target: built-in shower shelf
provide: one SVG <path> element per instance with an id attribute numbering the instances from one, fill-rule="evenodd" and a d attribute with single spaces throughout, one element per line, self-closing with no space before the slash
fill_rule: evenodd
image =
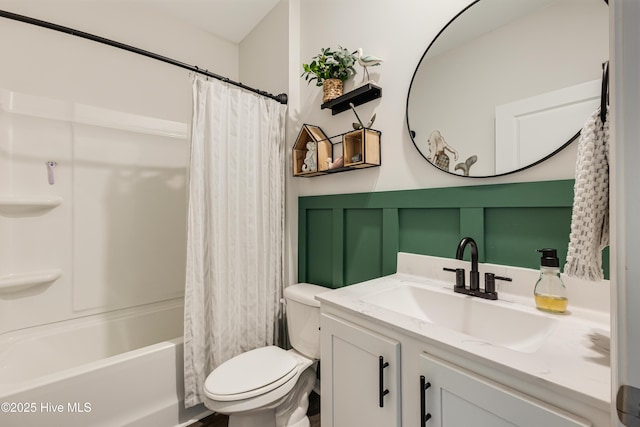
<path id="1" fill-rule="evenodd" d="M 62 270 L 58 269 L 52 269 L 27 273 L 11 274 L 0 276 L 0 293 L 10 293 L 23 291 L 35 287 L 49 284 L 59 279 L 62 275 Z"/>
<path id="2" fill-rule="evenodd" d="M 9 215 L 19 215 L 43 213 L 56 207 L 62 203 L 62 198 L 58 196 L 33 196 L 29 197 L 17 196 L 0 196 L 0 214 Z"/>

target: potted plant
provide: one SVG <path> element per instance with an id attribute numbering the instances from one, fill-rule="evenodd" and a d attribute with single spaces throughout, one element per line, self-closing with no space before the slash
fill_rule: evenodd
<path id="1" fill-rule="evenodd" d="M 315 80 L 316 86 L 323 86 L 324 95 L 323 98 L 323 103 L 341 96 L 343 91 L 343 81 L 356 74 L 354 66 L 356 59 L 355 55 L 346 49 L 339 46 L 338 50 L 333 50 L 330 48 L 323 48 L 318 55 L 314 56 L 309 64 L 303 64 L 304 73 L 301 76 L 309 83 Z"/>

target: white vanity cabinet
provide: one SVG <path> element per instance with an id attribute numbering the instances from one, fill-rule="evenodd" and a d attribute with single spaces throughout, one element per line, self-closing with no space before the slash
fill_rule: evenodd
<path id="1" fill-rule="evenodd" d="M 324 309 L 321 318 L 321 343 L 322 427 L 500 427 L 504 426 L 533 427 L 603 427 L 608 425 L 608 415 L 572 398 L 569 393 L 558 394 L 547 390 L 539 384 L 529 384 L 506 373 L 484 367 L 458 353 L 449 353 L 440 346 L 435 347 L 397 329 L 330 307 Z M 429 386 L 421 392 L 421 375 Z M 384 406 L 380 407 L 380 393 L 389 390 L 382 398 Z M 426 421 L 423 414 L 430 414 Z"/>
<path id="2" fill-rule="evenodd" d="M 321 414 L 323 427 L 401 427 L 400 400 L 400 342 L 384 335 L 361 327 L 331 315 L 323 314 L 321 318 L 321 374 L 322 396 Z"/>
<path id="3" fill-rule="evenodd" d="M 495 272 L 513 279 L 508 288 L 501 288 L 499 301 L 489 301 L 453 292 L 449 268 L 465 265 L 463 261 L 403 253 L 398 253 L 398 273 L 319 294 L 316 298 L 321 303 L 321 392 L 322 427 L 469 427 L 499 427 L 503 426 L 538 427 L 610 427 L 611 421 L 611 380 L 608 301 L 610 290 L 608 282 L 587 284 L 577 279 L 567 278 L 567 288 L 574 293 L 572 311 L 563 317 L 537 311 L 531 297 L 534 284 L 539 274 L 536 270 L 484 264 L 479 265 L 480 272 Z M 383 398 L 384 408 L 378 405 L 379 391 L 390 390 Z M 379 356 L 389 365 L 379 370 Z M 382 383 L 377 377 L 382 371 Z"/>
<path id="4" fill-rule="evenodd" d="M 418 401 L 412 403 L 418 413 L 418 420 L 414 427 L 460 427 L 464 426 L 485 427 L 505 427 L 509 426 L 530 427 L 550 426 L 557 427 L 586 427 L 592 424 L 573 415 L 500 384 L 427 354 L 419 354 L 419 370 L 423 374 L 413 379 L 416 392 L 411 395 L 418 397 Z"/>

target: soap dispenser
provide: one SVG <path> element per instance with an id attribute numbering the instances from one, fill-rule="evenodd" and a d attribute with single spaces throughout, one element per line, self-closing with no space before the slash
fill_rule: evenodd
<path id="1" fill-rule="evenodd" d="M 560 277 L 559 262 L 556 249 L 546 248 L 544 249 L 539 249 L 538 252 L 542 253 L 540 269 L 540 275 L 534 290 L 535 300 L 537 308 L 544 311 L 555 313 L 565 313 L 568 303 L 566 289 Z"/>

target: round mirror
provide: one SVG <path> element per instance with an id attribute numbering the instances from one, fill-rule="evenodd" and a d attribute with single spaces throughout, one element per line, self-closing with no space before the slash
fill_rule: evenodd
<path id="1" fill-rule="evenodd" d="M 608 60 L 609 48 L 608 5 L 602 0 L 477 0 L 462 11 L 442 29 L 424 53 L 414 73 L 407 100 L 407 124 L 414 144 L 424 158 L 439 169 L 453 174 L 474 177 L 487 177 L 503 175 L 524 169 L 551 157 L 575 139 L 589 115 L 598 108 L 600 100 L 602 64 Z"/>

